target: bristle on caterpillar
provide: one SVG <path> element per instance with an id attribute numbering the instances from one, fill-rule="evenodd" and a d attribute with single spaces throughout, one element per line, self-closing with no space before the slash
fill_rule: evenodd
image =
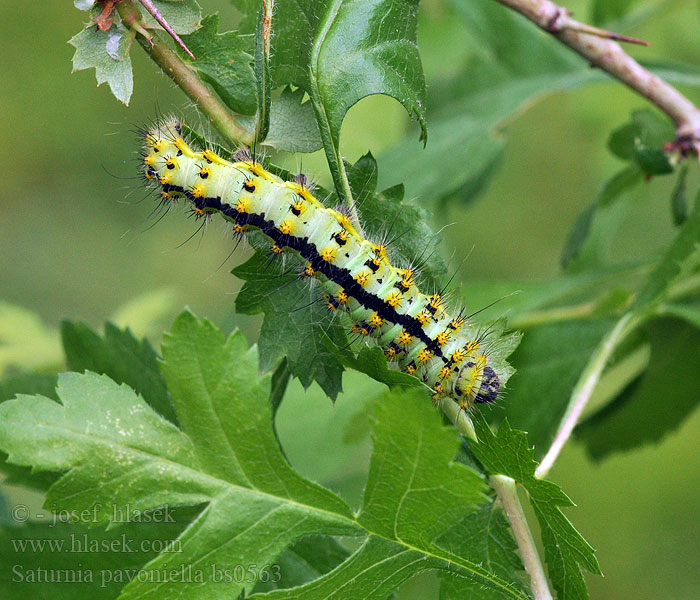
<path id="1" fill-rule="evenodd" d="M 439 293 L 425 294 L 419 290 L 413 269 L 398 268 L 391 263 L 384 244 L 377 244 L 360 236 L 346 214 L 323 205 L 308 189 L 306 177 L 287 182 L 270 173 L 246 153 L 234 153 L 234 162 L 229 162 L 210 150 L 195 151 L 183 140 L 180 122 L 168 119 L 145 133 L 143 164 L 145 178 L 160 189 L 163 203 L 185 197 L 196 215 L 219 213 L 232 224 L 237 234 L 257 228 L 269 239 L 274 255 L 296 251 L 306 264 L 300 275 L 320 279 L 324 292 L 323 297 L 329 310 L 347 312 L 352 322 L 351 331 L 381 346 L 391 366 L 422 379 L 434 392 L 434 401 L 450 398 L 466 410 L 478 403 L 493 403 L 500 394 L 502 377 L 489 359 L 489 349 L 476 328 L 463 317 L 449 314 Z"/>

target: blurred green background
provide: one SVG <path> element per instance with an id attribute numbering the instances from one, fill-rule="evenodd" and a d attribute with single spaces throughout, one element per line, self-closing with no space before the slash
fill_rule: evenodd
<path id="1" fill-rule="evenodd" d="M 114 99 L 106 85 L 96 89 L 93 70 L 70 75 L 73 48 L 65 42 L 79 31 L 86 17 L 67 2 L 0 3 L 0 27 L 4 58 L 0 63 L 0 157 L 6 166 L 0 188 L 0 301 L 17 305 L 39 316 L 44 326 L 21 313 L 15 319 L 41 340 L 48 354 L 61 318 L 84 320 L 96 327 L 110 317 L 154 339 L 185 304 L 228 331 L 237 326 L 254 342 L 259 320 L 234 314 L 233 303 L 240 284 L 228 271 L 248 255 L 241 249 L 220 268 L 232 248 L 224 229 L 214 221 L 205 234 L 179 247 L 194 231 L 194 224 L 175 211 L 154 226 L 150 215 L 156 203 L 134 179 L 138 142 L 130 131 L 159 112 L 182 114 L 187 101 L 136 47 L 134 51 L 135 93 L 128 109 Z M 517 115 L 507 126 L 508 145 L 502 162 L 486 191 L 475 202 L 433 208 L 435 230 L 447 225 L 442 251 L 446 257 L 470 255 L 457 277 L 465 282 L 487 279 L 542 280 L 559 273 L 559 257 L 570 228 L 580 211 L 594 198 L 598 186 L 621 165 L 604 147 L 610 131 L 647 103 L 620 85 L 598 82 L 573 92 L 549 95 Z M 700 598 L 700 414 L 695 414 L 660 444 L 593 464 L 574 442 L 566 449 L 552 475 L 579 506 L 566 513 L 598 551 L 605 578 L 589 577 L 592 599 L 691 598 Z M 348 392 L 333 407 L 315 386 L 305 394 L 295 383 L 279 414 L 280 434 L 293 463 L 305 474 L 358 499 L 369 454 L 364 412 L 367 400 L 381 387 L 356 375 L 345 379 Z M 700 67 L 700 14 L 696 0 L 644 3 L 656 11 L 652 18 L 624 32 L 650 41 L 650 49 L 631 47 L 630 52 L 645 59 L 679 60 Z M 419 154 L 418 130 L 395 101 L 373 96 L 352 109 L 343 128 L 343 154 L 353 162 L 370 148 L 376 157 L 410 132 Z M 448 8 L 436 0 L 426 0 L 422 6 L 419 40 L 429 88 L 464 66 L 475 51 Z M 614 251 L 621 258 L 661 247 L 673 234 L 668 202 L 673 179 L 658 178 L 648 182 L 635 197 L 635 210 L 626 215 Z M 405 585 L 401 598 L 434 598 L 436 581 L 424 576 Z M 326 184 L 329 180 L 322 155 L 303 157 L 303 170 Z M 235 13 L 227 2 L 202 1 L 205 12 L 222 11 L 222 26 L 235 23 Z M 37 347 L 26 349 L 19 366 L 42 364 Z M 566 2 L 579 18 L 588 18 L 590 2 Z M 697 167 L 691 167 L 691 190 L 698 187 Z M 682 88 L 693 99 L 700 102 L 700 89 Z M 296 168 L 301 159 L 287 156 L 287 167 Z"/>

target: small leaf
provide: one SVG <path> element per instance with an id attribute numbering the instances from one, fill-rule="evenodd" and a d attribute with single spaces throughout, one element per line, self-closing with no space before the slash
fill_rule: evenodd
<path id="1" fill-rule="evenodd" d="M 471 443 L 470 448 L 489 473 L 507 475 L 526 488 L 540 526 L 550 578 L 560 600 L 584 600 L 589 597 L 582 571 L 583 567 L 593 574 L 602 574 L 593 549 L 562 513 L 560 508 L 572 506 L 573 502 L 557 485 L 549 481 L 536 479 L 534 474 L 537 464 L 525 433 L 511 428 L 507 420 L 503 421 L 495 435 L 481 414 L 476 412 L 473 419 L 479 440 L 479 444 Z"/>
<path id="2" fill-rule="evenodd" d="M 673 172 L 673 168 L 663 147 L 665 143 L 674 138 L 674 131 L 671 123 L 654 112 L 648 109 L 633 111 L 631 121 L 616 129 L 611 135 L 608 142 L 608 146 L 611 152 L 622 159 L 636 162 L 639 167 L 648 175 L 661 175 Z"/>
<path id="3" fill-rule="evenodd" d="M 397 370 L 389 368 L 388 362 L 381 348 L 377 346 L 371 347 L 364 346 L 360 351 L 356 357 L 348 357 L 344 359 L 344 364 L 349 367 L 366 374 L 375 380 L 385 384 L 390 387 L 399 386 L 409 388 L 415 387 L 424 389 L 427 392 L 431 391 L 420 379 Z"/>
<path id="4" fill-rule="evenodd" d="M 196 56 L 196 61 L 188 61 L 187 54 L 178 47 L 178 52 L 199 74 L 202 79 L 209 83 L 229 108 L 236 112 L 246 115 L 254 115 L 256 110 L 256 96 L 255 81 L 252 66 L 253 58 L 249 52 L 250 42 L 249 36 L 242 36 L 232 31 L 219 34 L 219 15 L 209 15 L 203 20 L 201 29 L 189 35 L 182 36 L 185 43 Z"/>
<path id="5" fill-rule="evenodd" d="M 516 427 L 527 432 L 530 444 L 535 446 L 535 456 L 542 456 L 551 442 L 568 404 L 572 390 L 593 351 L 603 337 L 612 327 L 610 320 L 587 319 L 585 320 L 555 322 L 530 329 L 511 359 L 512 364 L 516 371 L 504 403 L 508 420 Z"/>
<path id="6" fill-rule="evenodd" d="M 115 29 L 105 32 L 91 26 L 79 33 L 68 42 L 76 48 L 73 60 L 73 71 L 95 68 L 98 86 L 105 82 L 107 82 L 114 96 L 123 103 L 128 105 L 133 89 L 133 79 L 131 61 L 129 54 L 129 36 L 122 30 L 115 49 L 114 44 Z"/>
<path id="7" fill-rule="evenodd" d="M 682 424 L 697 407 L 700 400 L 700 351 L 700 330 L 697 324 L 692 325 L 678 319 L 655 319 L 644 327 L 651 345 L 651 355 L 648 368 L 640 378 L 632 383 L 611 403 L 582 423 L 576 430 L 577 437 L 583 442 L 592 458 L 599 460 L 607 458 L 615 452 L 626 451 L 651 443 L 658 443 Z"/>

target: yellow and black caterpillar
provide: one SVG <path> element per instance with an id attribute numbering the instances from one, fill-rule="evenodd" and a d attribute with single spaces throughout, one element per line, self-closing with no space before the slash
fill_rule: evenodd
<path id="1" fill-rule="evenodd" d="M 391 264 L 384 245 L 371 242 L 359 235 L 346 215 L 325 206 L 313 196 L 303 181 L 283 181 L 252 160 L 228 162 L 210 150 L 194 151 L 182 137 L 180 123 L 171 119 L 146 132 L 143 159 L 146 178 L 158 186 L 164 202 L 186 197 L 197 216 L 220 212 L 239 234 L 256 228 L 271 240 L 273 254 L 296 251 L 306 263 L 301 275 L 321 280 L 328 309 L 348 313 L 352 322 L 352 332 L 373 340 L 382 347 L 390 365 L 423 380 L 434 392 L 434 399 L 450 398 L 467 410 L 476 403 L 494 403 L 501 389 L 501 379 L 474 327 L 463 316 L 450 316 L 439 294 L 426 295 L 418 289 L 413 268 L 396 268 Z"/>

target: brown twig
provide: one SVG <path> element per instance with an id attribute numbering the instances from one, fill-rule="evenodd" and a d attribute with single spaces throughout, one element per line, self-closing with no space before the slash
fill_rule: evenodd
<path id="1" fill-rule="evenodd" d="M 615 40 L 630 42 L 640 42 L 637 40 L 595 28 L 572 19 L 569 12 L 564 8 L 548 0 L 495 0 L 523 15 L 542 29 L 552 34 L 563 43 L 587 59 L 591 64 L 604 70 L 652 102 L 676 124 L 676 138 L 666 146 L 666 150 L 679 152 L 684 156 L 691 154 L 700 155 L 700 110 L 688 99 L 675 88 L 643 67 L 625 52 Z"/>

